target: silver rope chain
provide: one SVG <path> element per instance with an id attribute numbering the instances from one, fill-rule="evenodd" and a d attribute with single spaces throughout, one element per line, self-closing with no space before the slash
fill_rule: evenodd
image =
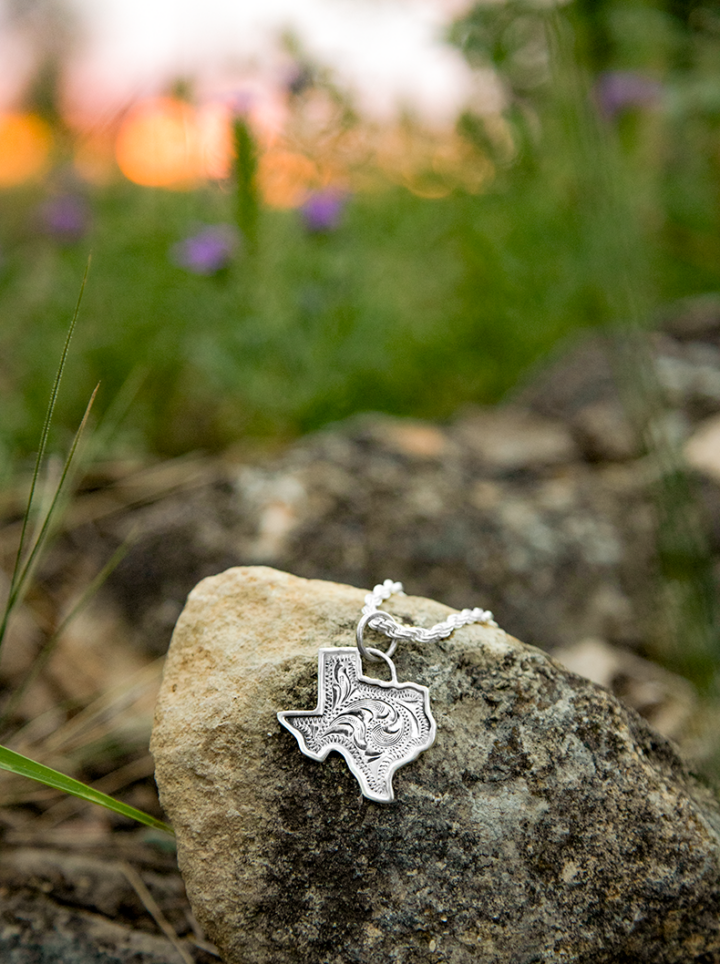
<path id="1" fill-rule="evenodd" d="M 363 617 L 358 628 L 360 641 L 362 637 L 361 627 L 369 626 L 383 633 L 395 641 L 401 640 L 406 641 L 414 640 L 425 643 L 433 643 L 449 636 L 457 629 L 470 623 L 482 623 L 497 628 L 492 612 L 480 608 L 466 609 L 452 614 L 445 620 L 427 629 L 419 627 L 401 625 L 389 614 L 379 610 L 379 605 L 393 595 L 404 595 L 402 583 L 386 579 L 383 583 L 375 586 L 372 592 L 365 595 L 365 604 L 362 610 Z"/>

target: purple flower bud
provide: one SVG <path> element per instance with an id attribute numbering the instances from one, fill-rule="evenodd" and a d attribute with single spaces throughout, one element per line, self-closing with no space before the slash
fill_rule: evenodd
<path id="1" fill-rule="evenodd" d="M 301 213 L 306 230 L 312 233 L 325 233 L 335 230 L 339 225 L 345 204 L 345 196 L 336 190 L 329 189 L 315 192 L 310 195 L 301 208 Z"/>
<path id="2" fill-rule="evenodd" d="M 38 212 L 42 231 L 62 244 L 71 244 L 77 242 L 87 233 L 90 223 L 90 214 L 87 204 L 83 198 L 73 195 L 66 195 L 48 199 L 41 205 Z"/>
<path id="3" fill-rule="evenodd" d="M 195 274 L 204 275 L 212 275 L 228 266 L 239 245 L 238 232 L 230 225 L 223 224 L 207 226 L 175 245 L 171 250 L 171 259 L 178 265 Z"/>
<path id="4" fill-rule="evenodd" d="M 662 92 L 662 85 L 656 80 L 631 71 L 614 71 L 601 74 L 596 82 L 594 91 L 596 100 L 601 113 L 607 118 L 611 119 L 630 109 L 651 106 L 657 102 Z"/>

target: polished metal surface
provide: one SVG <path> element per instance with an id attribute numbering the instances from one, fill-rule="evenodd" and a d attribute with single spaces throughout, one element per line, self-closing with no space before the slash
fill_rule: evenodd
<path id="1" fill-rule="evenodd" d="M 277 715 L 279 722 L 295 736 L 303 753 L 314 760 L 323 761 L 333 749 L 342 754 L 366 797 L 377 802 L 391 802 L 394 798 L 392 776 L 398 768 L 415 759 L 434 742 L 436 725 L 431 713 L 428 687 L 410 682 L 398 682 L 392 658 L 399 640 L 427 642 L 438 642 L 463 625 L 479 622 L 497 627 L 491 612 L 479 608 L 462 610 L 428 629 L 400 624 L 388 613 L 377 608 L 391 595 L 404 595 L 402 583 L 386 580 L 366 596 L 356 634 L 357 647 L 320 648 L 319 653 L 318 686 L 318 704 L 315 710 L 280 711 Z M 363 676 L 362 659 L 387 662 L 391 673 L 391 682 Z M 363 636 L 367 628 L 378 630 L 393 640 L 386 651 L 365 645 Z"/>
<path id="2" fill-rule="evenodd" d="M 363 676 L 360 652 L 354 647 L 319 649 L 318 704 L 315 710 L 278 712 L 278 719 L 296 738 L 303 753 L 314 760 L 323 761 L 332 750 L 341 753 L 358 781 L 364 796 L 371 800 L 386 803 L 394 800 L 392 777 L 397 769 L 417 758 L 420 753 L 430 747 L 435 739 L 436 725 L 431 713 L 428 688 L 419 684 L 398 681 L 393 664 L 386 654 L 373 650 L 373 655 L 386 661 L 391 669 L 392 681 L 384 681 Z"/>

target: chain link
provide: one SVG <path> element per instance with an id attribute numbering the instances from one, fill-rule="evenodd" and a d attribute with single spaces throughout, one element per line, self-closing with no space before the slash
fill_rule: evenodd
<path id="1" fill-rule="evenodd" d="M 362 610 L 363 618 L 362 623 L 382 632 L 393 640 L 409 641 L 413 640 L 425 643 L 433 643 L 449 636 L 459 627 L 473 623 L 482 623 L 497 628 L 492 612 L 479 608 L 465 609 L 457 613 L 453 613 L 444 621 L 428 629 L 412 626 L 401 625 L 389 614 L 379 610 L 379 605 L 393 595 L 404 595 L 402 583 L 386 579 L 383 583 L 375 586 L 372 592 L 365 595 L 365 604 Z"/>

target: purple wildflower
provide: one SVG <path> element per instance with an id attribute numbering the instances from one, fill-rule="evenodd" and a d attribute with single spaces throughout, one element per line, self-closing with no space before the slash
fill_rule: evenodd
<path id="1" fill-rule="evenodd" d="M 87 232 L 90 222 L 90 215 L 88 206 L 84 199 L 76 195 L 64 195 L 48 199 L 41 205 L 38 213 L 43 232 L 64 244 L 71 244 L 80 240 Z"/>
<path id="2" fill-rule="evenodd" d="M 231 225 L 208 225 L 171 248 L 171 258 L 178 265 L 195 274 L 204 275 L 213 275 L 228 266 L 239 244 L 238 233 Z"/>
<path id="3" fill-rule="evenodd" d="M 630 109 L 652 106 L 659 98 L 662 92 L 662 85 L 656 80 L 632 71 L 611 71 L 600 75 L 595 85 L 595 97 L 600 111 L 606 118 L 611 119 Z"/>
<path id="4" fill-rule="evenodd" d="M 328 189 L 312 193 L 306 200 L 301 209 L 301 213 L 306 230 L 312 233 L 325 233 L 335 230 L 339 225 L 345 204 L 345 196 L 336 190 Z"/>

